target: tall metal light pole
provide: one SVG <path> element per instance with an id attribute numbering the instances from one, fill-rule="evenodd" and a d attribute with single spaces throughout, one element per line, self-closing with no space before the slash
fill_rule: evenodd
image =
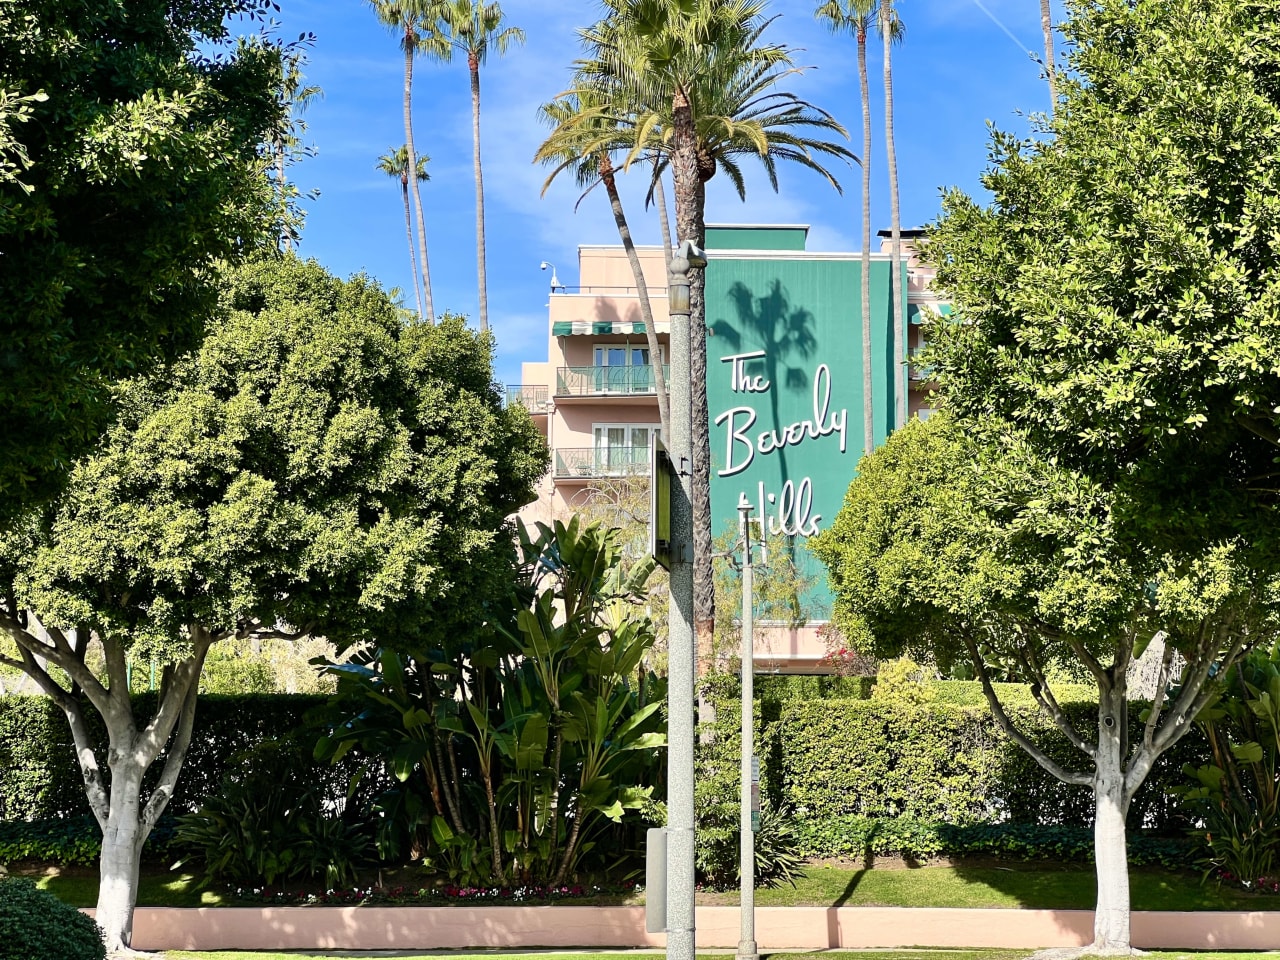
<path id="1" fill-rule="evenodd" d="M 667 939 L 667 960 L 695 960 L 694 871 L 694 698 L 695 648 L 693 634 L 692 418 L 690 360 L 690 301 L 688 269 L 707 264 L 701 250 L 688 240 L 682 241 L 669 266 L 669 311 L 671 320 L 670 453 L 678 482 L 671 486 L 671 543 L 669 623 L 668 736 Z"/>
<path id="2" fill-rule="evenodd" d="M 751 535 L 751 505 L 744 492 L 738 505 L 743 541 L 742 577 L 741 706 L 740 891 L 740 938 L 736 954 L 737 960 L 760 960 L 755 937 L 755 902 L 754 833 L 758 829 L 759 803 L 758 769 L 754 754 L 754 690 L 753 561 Z"/>

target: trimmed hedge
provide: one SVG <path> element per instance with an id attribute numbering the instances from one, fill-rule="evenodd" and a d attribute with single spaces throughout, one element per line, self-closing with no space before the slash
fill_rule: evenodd
<path id="1" fill-rule="evenodd" d="M 1091 791 L 1060 783 L 1007 738 L 992 721 L 977 683 L 954 680 L 933 685 L 937 698 L 922 705 L 849 698 L 816 699 L 790 696 L 801 684 L 778 684 L 779 678 L 761 678 L 756 741 L 762 769 L 762 791 L 776 808 L 789 811 L 798 823 L 827 824 L 853 817 L 880 820 L 899 817 L 930 823 L 970 824 L 1002 822 L 1089 827 L 1094 817 Z M 704 680 L 704 693 L 717 708 L 712 732 L 704 729 L 697 784 L 707 809 L 737 802 L 738 680 L 730 675 Z M 1159 760 L 1131 808 L 1130 827 L 1179 834 L 1186 822 L 1169 787 L 1181 782 L 1182 765 L 1205 763 L 1203 742 L 1193 732 Z M 1080 768 L 1084 760 L 1033 704 L 1025 688 L 1001 684 L 1013 720 L 1067 768 Z M 1096 707 L 1090 703 L 1068 701 L 1061 704 L 1083 731 L 1096 724 Z M 1131 737 L 1141 736 L 1140 704 L 1130 711 Z M 856 837 L 848 840 L 851 850 L 859 847 Z"/>
<path id="2" fill-rule="evenodd" d="M 66 865 L 96 865 L 100 853 L 102 834 L 94 818 L 88 814 L 62 818 L 31 821 L 0 821 L 0 864 L 31 860 Z M 168 856 L 175 829 L 175 820 L 167 815 L 162 817 L 148 838 L 144 847 L 144 858 L 158 859 Z"/>
<path id="3" fill-rule="evenodd" d="M 1092 829 L 1086 826 L 1010 823 L 950 824 L 925 821 L 907 817 L 880 819 L 852 816 L 819 821 L 804 818 L 794 825 L 798 854 L 804 858 L 832 857 L 870 860 L 878 856 L 896 856 L 908 861 L 944 857 L 977 856 L 1017 860 L 1051 859 L 1058 862 L 1093 862 L 1094 840 Z M 1159 866 L 1179 870 L 1187 865 L 1194 845 L 1190 839 L 1138 833 L 1127 837 L 1130 866 Z"/>
<path id="4" fill-rule="evenodd" d="M 66 717 L 48 698 L 37 696 L 0 697 L 0 820 L 51 820 L 90 815 Z M 323 695 L 254 694 L 225 696 L 200 695 L 192 739 L 180 778 L 166 812 L 175 815 L 196 810 L 204 796 L 215 792 L 233 756 L 267 739 L 278 739 L 303 726 L 306 713 L 328 701 Z M 333 783 L 339 797 L 346 793 L 348 771 L 317 762 L 316 777 Z M 156 694 L 142 693 L 133 696 L 134 711 L 140 723 L 155 712 Z M 105 758 L 106 732 L 96 712 L 87 709 L 86 718 L 99 747 L 99 758 Z M 150 778 L 159 777 L 163 756 L 151 767 Z"/>
<path id="5" fill-rule="evenodd" d="M 0 877 L 0 960 L 105 960 L 105 949 L 101 933 L 93 920 L 74 908 L 63 903 L 50 893 L 38 890 L 32 882 L 25 879 Z"/>

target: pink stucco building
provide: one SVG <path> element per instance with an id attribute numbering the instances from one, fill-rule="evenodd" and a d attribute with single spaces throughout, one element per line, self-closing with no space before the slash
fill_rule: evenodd
<path id="1" fill-rule="evenodd" d="M 546 358 L 523 363 L 521 384 L 508 386 L 508 401 L 524 403 L 545 435 L 552 454 L 551 469 L 538 486 L 538 499 L 520 512 L 525 521 L 568 519 L 603 478 L 648 475 L 650 437 L 660 430 L 653 366 L 668 363 L 669 330 L 665 263 L 661 247 L 638 248 L 658 336 L 658 356 L 652 354 L 644 331 L 636 282 L 622 245 L 585 245 L 578 248 L 578 283 L 553 286 L 549 295 Z M 715 330 L 735 335 L 728 294 L 715 292 L 712 276 L 757 277 L 755 293 L 764 293 L 771 282 L 814 319 L 821 356 L 836 345 L 861 349 L 860 295 L 849 296 L 862 280 L 858 253 L 815 253 L 804 250 L 808 227 L 785 225 L 707 226 L 709 346 L 722 343 Z M 819 596 L 815 615 L 803 629 L 787 630 L 758 621 L 756 664 L 762 671 L 821 672 L 826 649 L 818 634 L 825 609 Z M 826 375 L 850 383 L 846 410 L 857 434 L 829 478 L 811 483 L 824 486 L 826 521 L 833 519 L 862 447 L 861 376 L 844 361 Z M 883 363 L 876 368 L 877 390 L 890 391 L 893 367 L 892 347 L 889 239 L 882 235 L 881 249 L 873 253 L 872 290 L 877 306 L 873 344 L 883 352 Z M 949 311 L 929 289 L 930 271 L 915 260 L 913 244 L 921 232 L 904 230 L 904 256 L 908 293 L 907 354 L 920 348 L 920 319 Z M 908 405 L 911 414 L 928 415 L 928 392 L 920 370 L 911 369 Z M 887 392 L 877 400 L 877 443 L 892 427 L 892 405 Z M 719 356 L 709 359 L 709 378 L 719 376 Z M 716 488 L 713 484 L 713 514 L 718 514 Z"/>

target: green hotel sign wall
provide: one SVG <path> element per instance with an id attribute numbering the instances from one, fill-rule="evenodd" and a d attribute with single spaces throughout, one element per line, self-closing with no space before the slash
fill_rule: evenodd
<path id="1" fill-rule="evenodd" d="M 713 536 L 737 528 L 737 504 L 744 493 L 772 534 L 787 537 L 796 549 L 800 567 L 817 580 L 803 601 L 809 619 L 827 619 L 831 603 L 823 567 L 807 553 L 806 540 L 834 520 L 863 449 L 863 355 L 861 331 L 861 265 L 857 257 L 804 253 L 802 228 L 793 228 L 801 242 L 778 243 L 776 226 L 766 234 L 771 250 L 752 249 L 743 229 L 708 229 L 707 248 L 711 255 L 706 273 L 707 389 L 711 431 Z M 889 261 L 876 258 L 870 272 L 872 317 L 872 400 L 876 443 L 882 442 L 892 425 L 893 340 Z"/>

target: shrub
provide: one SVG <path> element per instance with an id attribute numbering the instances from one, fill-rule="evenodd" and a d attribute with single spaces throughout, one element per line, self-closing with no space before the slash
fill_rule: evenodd
<path id="1" fill-rule="evenodd" d="M 1280 647 L 1254 651 L 1223 680 L 1221 699 L 1198 716 L 1196 725 L 1209 742 L 1211 761 L 1202 765 L 1187 764 L 1182 772 L 1193 782 L 1178 789 L 1203 824 L 1191 832 L 1197 841 L 1199 863 L 1206 873 L 1251 890 L 1280 893 L 1277 873 L 1280 869 Z"/>
<path id="2" fill-rule="evenodd" d="M 0 863 L 31 860 L 64 865 L 91 865 L 97 863 L 101 846 L 101 830 L 91 815 L 31 821 L 0 822 Z M 144 857 L 163 858 L 173 837 L 174 823 L 173 817 L 163 816 L 149 835 L 144 848 Z"/>
<path id="3" fill-rule="evenodd" d="M 202 885 L 273 886 L 298 880 L 323 880 L 328 888 L 354 884 L 357 866 L 371 858 L 374 846 L 364 824 L 344 821 L 331 798 L 327 802 L 321 785 L 309 779 L 310 755 L 314 746 L 296 738 L 263 743 L 235 759 L 243 774 L 226 776 L 217 792 L 208 796 L 199 811 L 179 817 L 173 844 L 185 857 L 183 864 L 193 866 L 200 872 Z"/>
<path id="4" fill-rule="evenodd" d="M 33 883 L 24 879 L 0 877 L 0 960 L 104 960 L 106 954 L 100 931 L 92 919 L 48 893 L 37 889 Z"/>
<path id="5" fill-rule="evenodd" d="M 46 696 L 12 696 L 0 698 L 0 820 L 51 820 L 90 815 L 66 717 Z M 306 725 L 306 716 L 328 698 L 315 695 L 260 694 L 227 696 L 202 694 L 197 708 L 194 731 L 183 769 L 166 812 L 177 815 L 197 809 L 205 797 L 216 791 L 233 758 L 261 742 L 285 737 Z M 322 761 L 309 761 L 309 777 L 322 784 L 326 795 L 344 796 L 354 768 L 355 758 L 336 767 Z M 157 700 L 154 692 L 134 695 L 134 709 L 141 722 L 152 715 Z M 96 711 L 87 711 L 86 719 L 101 758 L 107 741 Z M 363 782 L 359 803 L 386 787 L 390 777 L 372 777 Z M 149 774 L 148 788 L 164 764 L 156 763 Z"/>
<path id="6" fill-rule="evenodd" d="M 795 824 L 795 852 L 803 857 L 839 857 L 864 860 L 892 856 L 909 861 L 945 857 L 980 856 L 1016 860 L 1050 859 L 1060 862 L 1092 863 L 1094 852 L 1092 828 L 1080 825 L 1049 825 L 1014 823 L 980 823 L 961 825 L 903 817 L 887 819 L 849 816 L 820 820 L 808 819 Z M 1158 866 L 1180 868 L 1186 865 L 1192 844 L 1186 839 L 1136 833 L 1128 837 L 1129 863 L 1133 866 Z"/>
<path id="7" fill-rule="evenodd" d="M 963 681 L 934 682 L 935 698 L 913 703 L 899 698 L 820 697 L 815 678 L 760 677 L 756 740 L 762 771 L 762 790 L 776 810 L 791 810 L 797 824 L 820 824 L 850 817 L 881 819 L 904 816 L 919 821 L 963 824 L 1005 822 L 1089 827 L 1094 816 L 1091 791 L 1063 784 L 1044 771 L 994 725 L 977 682 Z M 703 680 L 703 694 L 715 707 L 715 721 L 700 728 L 695 797 L 700 833 L 708 843 L 729 843 L 723 831 L 736 830 L 738 797 L 739 684 L 735 677 L 720 674 Z M 1204 763 L 1205 747 L 1199 738 L 1187 737 L 1159 760 L 1131 807 L 1130 829 L 1180 833 L 1187 825 L 1187 814 L 1170 790 L 1184 762 Z M 1015 721 L 1069 769 L 1079 764 L 1077 752 L 1037 709 L 1025 687 L 1000 683 L 999 690 Z M 1096 705 L 1079 699 L 1082 688 L 1067 687 L 1061 703 L 1083 730 L 1096 721 Z M 1130 711 L 1131 738 L 1141 737 L 1141 711 L 1138 704 Z"/>

